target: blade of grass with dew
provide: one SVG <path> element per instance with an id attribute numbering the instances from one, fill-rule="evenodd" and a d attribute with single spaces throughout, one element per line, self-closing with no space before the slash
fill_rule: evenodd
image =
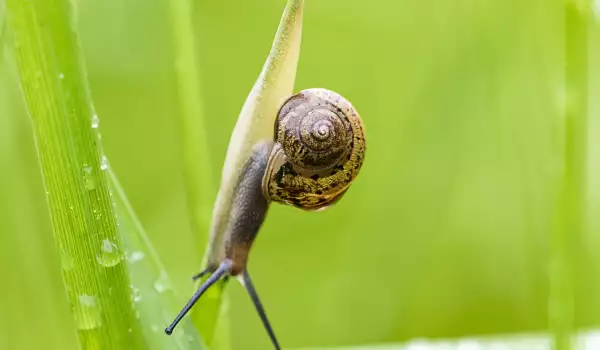
<path id="1" fill-rule="evenodd" d="M 284 99 L 292 94 L 299 55 L 301 38 L 303 0 L 288 0 L 275 36 L 271 50 L 261 72 L 242 109 L 231 137 L 222 174 L 221 184 L 214 208 L 207 251 L 204 260 L 205 262 L 219 252 L 223 239 L 226 219 L 230 211 L 233 192 L 244 163 L 249 156 L 252 148 L 259 140 L 272 139 L 273 127 L 277 110 L 280 104 Z M 224 286 L 223 282 L 213 288 L 201 298 L 198 304 L 192 311 L 194 321 L 201 334 L 211 336 L 219 313 L 219 307 Z M 193 97 L 194 89 L 183 90 L 190 95 L 184 99 L 188 101 Z M 194 60 L 188 57 L 187 62 L 191 65 Z M 189 114 L 190 118 L 199 118 L 199 115 L 195 116 Z M 185 30 L 189 32 L 192 28 L 188 26 Z M 177 12 L 183 16 L 184 12 Z M 204 282 L 202 279 L 197 285 Z M 187 173 L 193 174 L 194 170 Z M 191 108 L 189 112 L 195 111 Z"/>
<path id="2" fill-rule="evenodd" d="M 577 273 L 576 252 L 585 227 L 584 221 L 586 184 L 587 103 L 587 75 L 588 17 L 591 11 L 590 2 L 586 0 L 567 0 L 565 11 L 565 74 L 566 104 L 564 112 L 564 126 L 563 171 L 559 186 L 560 190 L 558 197 L 557 214 L 558 223 L 550 241 L 551 245 L 549 323 L 553 336 L 553 345 L 555 350 L 568 350 L 573 348 L 572 334 L 574 325 L 575 293 L 574 286 Z"/>
<path id="3" fill-rule="evenodd" d="M 132 294 L 134 305 L 142 327 L 142 331 L 148 345 L 148 349 L 200 349 L 206 349 L 191 320 L 183 320 L 180 326 L 182 330 L 169 337 L 165 335 L 163 330 L 172 320 L 172 316 L 178 309 L 176 293 L 164 267 L 150 240 L 132 208 L 112 168 L 108 167 L 107 172 L 110 187 L 115 191 L 113 197 L 119 217 L 119 228 L 127 256 L 127 265 L 130 273 Z"/>
<path id="4" fill-rule="evenodd" d="M 106 178 L 101 145 L 92 126 L 94 110 L 73 18 L 71 4 L 66 0 L 7 0 L 6 5 L 8 27 L 13 37 L 19 76 L 28 112 L 31 118 L 56 242 L 61 256 L 63 277 L 82 349 L 143 349 L 147 347 L 141 335 L 130 295 L 129 279 L 125 265 L 122 261 L 122 249 L 115 215 Z"/>
<path id="5" fill-rule="evenodd" d="M 175 74 L 178 88 L 180 131 L 182 143 L 184 176 L 186 184 L 186 194 L 192 227 L 198 246 L 204 246 L 207 240 L 210 221 L 210 212 L 211 201 L 214 195 L 212 187 L 210 161 L 203 111 L 199 71 L 197 63 L 194 27 L 192 19 L 193 11 L 191 0 L 171 0 L 169 5 L 175 64 Z M 197 317 L 199 330 L 207 344 L 211 345 L 215 329 L 216 320 L 222 301 L 222 289 L 224 285 L 220 284 L 207 291 L 196 307 L 202 310 L 202 316 Z M 189 271 L 191 276 L 197 271 Z"/>

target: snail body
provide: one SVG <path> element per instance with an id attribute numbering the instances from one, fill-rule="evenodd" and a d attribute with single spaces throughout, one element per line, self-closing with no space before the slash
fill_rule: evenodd
<path id="1" fill-rule="evenodd" d="M 168 335 L 204 292 L 212 285 L 226 276 L 236 276 L 246 288 L 276 349 L 280 348 L 246 268 L 249 252 L 256 236 L 266 216 L 270 203 L 275 202 L 310 211 L 317 211 L 326 209 L 340 200 L 358 174 L 364 160 L 366 145 L 364 126 L 358 114 L 350 102 L 335 92 L 319 88 L 301 91 L 285 100 L 276 113 L 272 139 L 262 139 L 254 144 L 248 156 L 243 158 L 235 172 L 234 185 L 221 190 L 217 198 L 217 208 L 220 201 L 227 200 L 231 203 L 224 215 L 217 215 L 217 234 L 211 236 L 211 248 L 206 269 L 193 278 L 200 278 L 210 273 L 209 278 L 203 283 L 174 321 L 165 331 Z"/>
<path id="2" fill-rule="evenodd" d="M 259 141 L 253 148 L 251 154 L 242 169 L 240 178 L 234 190 L 233 203 L 227 224 L 227 233 L 224 237 L 222 256 L 231 260 L 230 274 L 235 276 L 245 269 L 250 248 L 266 216 L 270 203 L 275 202 L 296 207 L 308 211 L 324 210 L 340 200 L 356 177 L 363 163 L 365 150 L 365 136 L 363 123 L 351 103 L 335 92 L 325 89 L 315 88 L 301 91 L 286 100 L 279 109 L 274 124 L 274 140 Z M 216 268 L 221 261 L 215 261 L 212 265 Z"/>

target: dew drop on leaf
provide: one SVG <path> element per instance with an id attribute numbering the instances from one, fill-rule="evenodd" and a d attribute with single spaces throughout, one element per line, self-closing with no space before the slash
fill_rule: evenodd
<path id="1" fill-rule="evenodd" d="M 74 309 L 74 314 L 76 323 L 78 328 L 82 330 L 88 330 L 96 328 L 102 326 L 101 308 L 99 307 L 96 296 L 83 294 L 78 296 L 78 299 Z"/>
<path id="2" fill-rule="evenodd" d="M 72 269 L 73 267 L 73 263 L 72 259 L 68 253 L 64 252 L 63 251 L 60 255 L 61 259 L 61 266 L 63 270 L 67 271 Z"/>
<path id="3" fill-rule="evenodd" d="M 132 285 L 130 285 L 131 291 L 131 300 L 135 303 L 140 302 L 142 298 L 141 296 L 140 289 L 137 288 Z"/>
<path id="4" fill-rule="evenodd" d="M 143 252 L 139 251 L 135 251 L 129 255 L 129 260 L 131 263 L 135 263 L 145 258 L 145 254 Z"/>
<path id="5" fill-rule="evenodd" d="M 92 127 L 93 129 L 97 129 L 99 125 L 99 121 L 100 122 L 99 118 L 95 113 L 92 117 Z"/>
<path id="6" fill-rule="evenodd" d="M 97 262 L 102 265 L 106 267 L 111 267 L 116 265 L 122 260 L 122 256 L 116 244 L 108 239 L 104 239 L 101 244 L 100 252 L 97 256 Z"/>
<path id="7" fill-rule="evenodd" d="M 83 169 L 84 178 L 85 186 L 87 190 L 92 190 L 96 189 L 96 178 L 94 174 L 93 173 L 93 169 L 90 165 L 84 164 Z"/>
<path id="8" fill-rule="evenodd" d="M 108 169 L 108 158 L 107 160 L 106 156 L 102 156 L 101 161 L 101 170 L 104 170 Z"/>
<path id="9" fill-rule="evenodd" d="M 155 290 L 159 293 L 162 293 L 170 289 L 171 289 L 171 284 L 168 278 L 166 271 L 162 270 L 157 280 L 155 281 L 154 286 Z"/>

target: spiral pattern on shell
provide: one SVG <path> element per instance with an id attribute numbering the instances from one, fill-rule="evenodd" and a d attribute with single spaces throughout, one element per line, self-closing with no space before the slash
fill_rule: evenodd
<path id="1" fill-rule="evenodd" d="M 288 159 L 294 166 L 312 170 L 323 170 L 334 166 L 339 160 L 350 152 L 352 146 L 353 136 L 352 126 L 342 109 L 333 105 L 331 99 L 324 99 L 322 94 L 300 92 L 291 98 L 282 106 L 275 124 L 276 139 L 281 144 Z"/>
<path id="2" fill-rule="evenodd" d="M 365 144 L 364 126 L 354 107 L 345 99 L 337 93 L 324 89 L 308 89 L 290 97 L 279 110 L 274 129 L 276 143 L 273 149 L 269 165 L 263 181 L 263 191 L 268 199 L 292 205 L 307 210 L 317 210 L 328 206 L 339 200 L 357 174 L 364 160 Z"/>

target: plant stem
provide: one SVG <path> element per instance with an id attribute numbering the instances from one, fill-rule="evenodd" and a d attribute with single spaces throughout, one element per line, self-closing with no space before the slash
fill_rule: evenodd
<path id="1" fill-rule="evenodd" d="M 551 265 L 549 313 L 550 327 L 554 336 L 553 345 L 556 350 L 570 350 L 573 345 L 572 333 L 574 328 L 575 292 L 574 288 L 577 268 L 576 251 L 585 229 L 586 166 L 587 146 L 587 101 L 588 89 L 587 85 L 588 67 L 587 58 L 589 2 L 587 1 L 568 0 L 565 9 L 565 78 L 566 102 L 564 120 L 564 164 L 558 200 L 558 223 L 557 228 L 551 240 Z"/>
<path id="2" fill-rule="evenodd" d="M 163 329 L 168 325 L 179 310 L 179 306 L 176 302 L 176 291 L 158 255 L 126 196 L 114 172 L 110 167 L 107 171 L 110 186 L 115 192 L 113 197 L 119 214 L 119 227 L 123 241 L 123 245 L 128 252 L 127 266 L 131 276 L 131 286 L 133 290 L 134 304 L 139 317 L 142 328 L 142 332 L 148 344 L 148 349 L 180 349 L 206 349 L 190 319 L 182 320 L 178 330 L 169 337 L 165 335 Z"/>
<path id="3" fill-rule="evenodd" d="M 7 0 L 7 21 L 14 37 L 18 70 L 27 108 L 31 118 L 56 242 L 61 255 L 64 281 L 78 333 L 81 349 L 145 349 L 130 297 L 129 279 L 122 257 L 122 249 L 114 210 L 103 164 L 102 149 L 92 122 L 95 115 L 77 35 L 74 28 L 71 4 L 66 0 Z"/>
<path id="4" fill-rule="evenodd" d="M 170 12 L 174 46 L 175 72 L 178 90 L 178 94 L 180 109 L 180 123 L 186 192 L 192 227 L 199 247 L 204 247 L 206 243 L 209 229 L 212 200 L 214 193 L 211 178 L 211 166 L 205 125 L 204 121 L 199 71 L 197 61 L 193 21 L 192 22 L 193 8 L 190 0 L 170 0 Z M 193 312 L 194 320 L 197 328 L 208 345 L 212 344 L 213 337 L 222 301 L 222 283 L 217 283 L 198 303 L 195 308 L 202 311 L 198 313 Z M 227 318 L 222 318 L 221 322 L 227 323 Z M 227 338 L 228 334 L 220 334 L 220 336 Z M 228 329 L 222 326 L 221 330 Z M 199 265 L 198 271 L 202 270 Z"/>
<path id="5" fill-rule="evenodd" d="M 199 71 L 197 63 L 196 48 L 192 18 L 193 10 L 190 0 L 171 0 L 170 5 L 171 20 L 174 44 L 175 71 L 178 91 L 179 105 L 181 109 L 180 118 L 184 166 L 187 195 L 192 223 L 192 227 L 203 244 L 206 240 L 208 229 L 210 222 L 211 202 L 214 194 L 211 178 L 211 166 L 206 131 L 204 120 Z"/>

